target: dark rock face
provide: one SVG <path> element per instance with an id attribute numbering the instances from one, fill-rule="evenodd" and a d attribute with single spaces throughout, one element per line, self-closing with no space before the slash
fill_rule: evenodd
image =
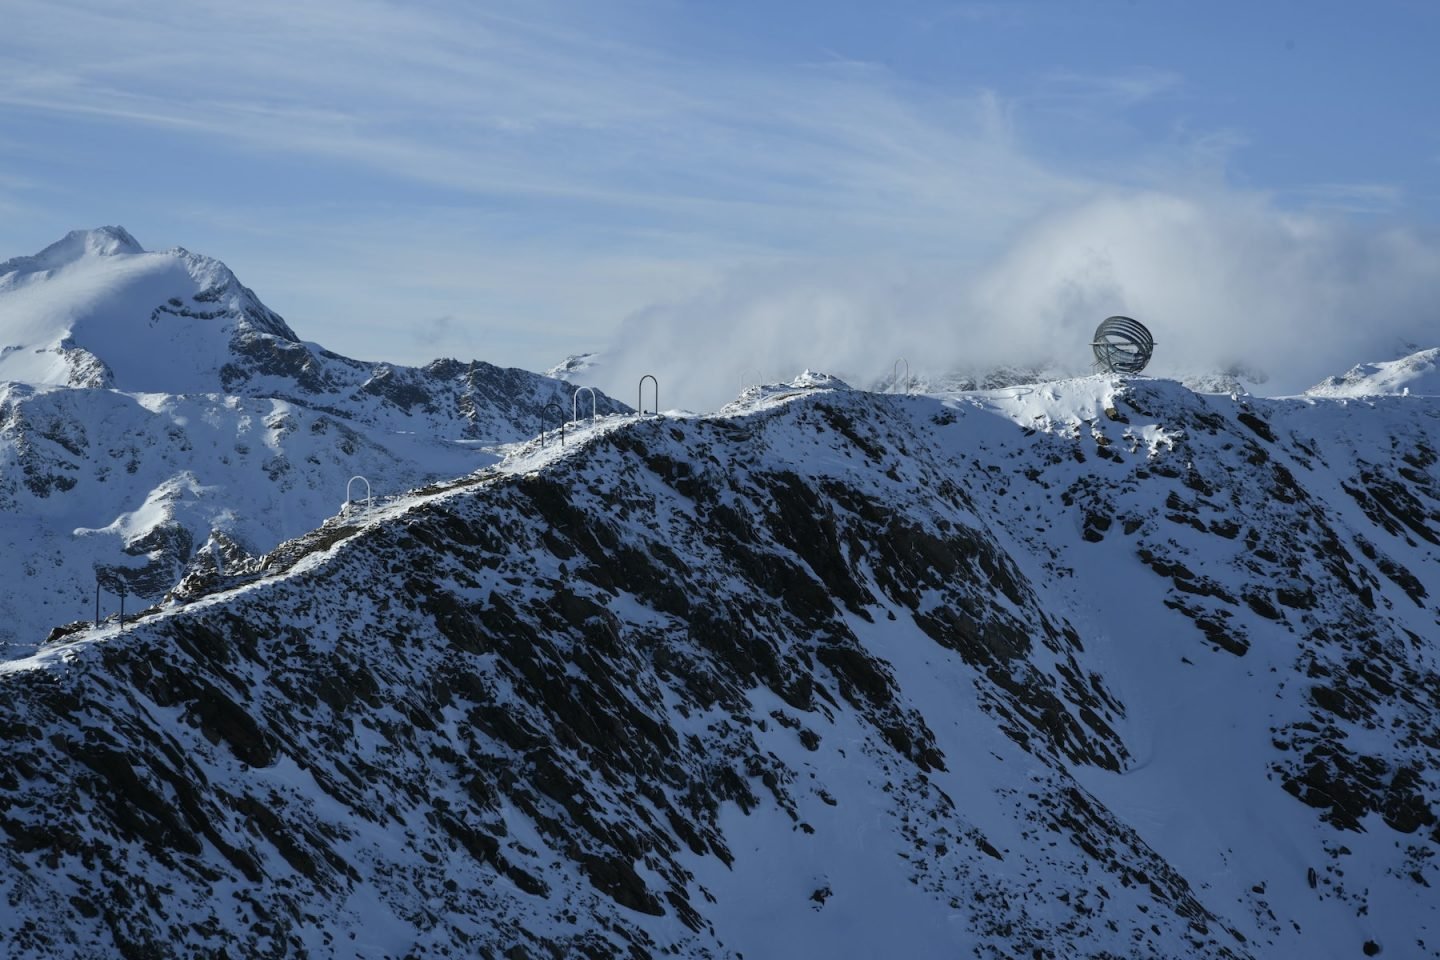
<path id="1" fill-rule="evenodd" d="M 221 387 L 228 393 L 277 397 L 361 425 L 380 424 L 434 430 L 445 436 L 458 423 L 460 436 L 501 441 L 517 440 L 540 432 L 546 404 L 558 403 L 567 420 L 574 411 L 573 386 L 515 368 L 503 368 L 479 361 L 438 360 L 420 369 L 352 360 L 267 330 L 242 327 L 231 341 L 232 360 L 220 370 Z M 604 415 L 629 411 L 627 406 L 596 391 L 594 412 Z"/>
<path id="2" fill-rule="evenodd" d="M 12 435 L 13 463 L 18 469 L 24 490 L 39 499 L 47 499 L 52 495 L 73 489 L 88 442 L 84 425 L 53 416 L 29 417 L 20 403 L 0 405 L 0 434 Z M 13 503 L 19 490 L 12 477 L 6 489 L 0 488 L 0 503 Z M 21 387 L 20 394 L 27 397 L 32 391 Z"/>
<path id="3" fill-rule="evenodd" d="M 1437 680 L 1417 645 L 1372 610 L 1388 597 L 1347 531 L 1322 515 L 1303 484 L 1254 452 L 1295 442 L 1269 417 L 1273 440 L 1203 409 L 1178 412 L 1185 430 L 1228 436 L 1250 471 L 1208 460 L 1203 442 L 1141 460 L 1121 435 L 1154 398 L 1122 396 L 1105 470 L 1143 462 L 1119 482 L 1101 485 L 1071 452 L 1094 439 L 1034 436 L 1028 476 L 955 454 L 881 397 L 824 392 L 742 417 L 639 421 L 602 435 L 538 471 L 473 476 L 433 490 L 396 518 L 364 527 L 335 520 L 255 561 L 189 580 L 172 595 L 179 609 L 140 620 L 125 638 L 77 646 L 72 662 L 0 676 L 0 818 L 3 902 L 29 919 L 0 928 L 10 957 L 86 956 L 91 943 L 120 956 L 330 956 L 382 921 L 398 934 L 393 954 L 420 956 L 735 956 L 714 878 L 741 867 L 751 822 L 840 846 L 820 816 L 860 802 L 842 786 L 861 768 L 887 805 L 875 815 L 916 893 L 947 905 L 983 956 L 1267 956 L 1237 930 L 1233 915 L 1080 783 L 1138 766 L 1123 731 L 1128 710 L 1103 671 L 1103 644 L 1048 601 L 1062 564 L 1047 548 L 1028 549 L 989 500 L 1013 483 L 1056 492 L 1054 525 L 1070 520 L 1069 550 L 1134 549 L 1136 568 L 1182 624 L 1195 623 L 1194 656 L 1250 663 L 1286 636 L 1313 671 L 1294 713 L 1275 725 L 1275 781 L 1343 837 L 1373 814 L 1419 848 L 1434 848 Z M 981 758 L 1013 770 L 994 800 L 1009 819 L 980 818 L 978 797 L 952 795 Z M 845 886 L 819 877 L 797 894 L 798 910 L 832 910 Z M 1252 594 L 1237 589 L 1229 564 L 1256 564 Z M 1307 538 L 1265 535 L 1305 521 Z"/>

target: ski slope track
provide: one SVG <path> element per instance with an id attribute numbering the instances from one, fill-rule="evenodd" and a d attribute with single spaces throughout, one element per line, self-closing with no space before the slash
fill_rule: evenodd
<path id="1" fill-rule="evenodd" d="M 9 957 L 791 957 L 1170 958 L 1440 956 L 1437 619 L 1440 588 L 1440 400 L 1421 396 L 1274 400 L 1193 393 L 1175 382 L 1099 377 L 945 396 L 883 396 L 814 375 L 751 390 L 715 414 L 601 418 L 550 442 L 506 446 L 501 462 L 324 523 L 263 557 L 194 570 L 155 608 L 125 628 L 78 629 L 0 667 L 0 952 Z"/>
<path id="2" fill-rule="evenodd" d="M 556 380 L 484 363 L 441 360 L 419 369 L 352 360 L 302 341 L 219 261 L 180 249 L 148 253 L 121 227 L 75 232 L 38 254 L 0 263 L 0 575 L 17 588 L 0 595 L 0 660 L 33 651 L 55 625 L 93 616 L 97 581 L 102 585 L 102 614 L 116 614 L 122 588 L 132 611 L 156 601 L 196 563 L 235 563 L 313 528 L 340 508 L 351 476 L 366 476 L 376 494 L 388 495 L 495 462 L 489 447 L 534 435 L 546 404 L 555 400 L 570 414 L 572 388 Z M 600 394 L 599 412 L 627 409 Z"/>

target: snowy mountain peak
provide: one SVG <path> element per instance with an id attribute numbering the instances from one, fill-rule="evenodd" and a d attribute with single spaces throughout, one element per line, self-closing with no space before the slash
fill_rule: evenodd
<path id="1" fill-rule="evenodd" d="M 1306 395 L 1329 397 L 1357 397 L 1383 395 L 1440 395 L 1440 348 L 1433 348 L 1412 353 L 1393 361 L 1357 364 L 1342 376 L 1328 378 L 1306 391 Z"/>
<path id="2" fill-rule="evenodd" d="M 85 254 L 99 256 L 112 256 L 118 254 L 136 254 L 145 252 L 143 247 L 123 226 L 113 225 L 88 230 L 72 231 L 59 244 L 68 242 L 81 246 Z"/>
<path id="3" fill-rule="evenodd" d="M 74 230 L 33 256 L 24 256 L 0 263 L 0 276 L 58 270 L 86 258 L 145 253 L 144 249 L 125 228 L 120 226 L 106 226 L 88 230 Z"/>
<path id="4" fill-rule="evenodd" d="M 560 363 L 545 371 L 545 375 L 554 379 L 577 382 L 588 379 L 602 364 L 602 359 L 599 354 L 592 352 L 587 352 L 568 356 Z"/>
<path id="5" fill-rule="evenodd" d="M 163 252 L 146 252 L 122 226 L 75 231 L 33 256 L 21 257 L 0 264 L 0 379 L 65 386 L 104 387 L 173 394 L 226 392 L 227 372 L 244 372 L 257 364 L 252 354 L 270 355 L 285 352 L 285 346 L 255 342 L 256 336 L 298 344 L 298 337 L 219 261 L 178 248 Z"/>

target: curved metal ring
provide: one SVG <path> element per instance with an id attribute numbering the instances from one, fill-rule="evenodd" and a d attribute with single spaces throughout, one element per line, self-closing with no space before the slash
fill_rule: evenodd
<path id="1" fill-rule="evenodd" d="M 1153 354 L 1154 340 L 1149 330 L 1142 324 L 1131 318 L 1123 316 L 1110 316 L 1097 327 L 1092 344 L 1096 367 L 1113 373 L 1138 374 L 1147 366 Z"/>

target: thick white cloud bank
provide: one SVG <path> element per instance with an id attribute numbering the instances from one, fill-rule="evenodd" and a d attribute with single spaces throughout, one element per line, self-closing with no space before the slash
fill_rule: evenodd
<path id="1" fill-rule="evenodd" d="M 777 379 L 807 368 L 833 372 L 866 387 L 890 375 L 901 356 L 917 374 L 981 373 L 996 367 L 1031 367 L 1045 373 L 1089 373 L 1089 343 L 1096 324 L 1110 314 L 1128 314 L 1149 325 L 1158 343 L 1148 374 L 1181 378 L 1234 369 L 1258 394 L 1293 394 L 1360 361 L 1387 359 L 1440 341 L 1440 243 L 1415 231 L 1284 212 L 1262 196 L 1230 191 L 1189 194 L 1117 190 L 1035 222 L 991 262 L 957 266 L 933 258 L 906 262 L 869 258 L 774 264 L 738 270 L 698 296 L 649 308 L 627 317 L 595 378 L 623 399 L 642 373 L 654 373 L 666 386 L 661 406 L 714 407 L 757 378 Z"/>

